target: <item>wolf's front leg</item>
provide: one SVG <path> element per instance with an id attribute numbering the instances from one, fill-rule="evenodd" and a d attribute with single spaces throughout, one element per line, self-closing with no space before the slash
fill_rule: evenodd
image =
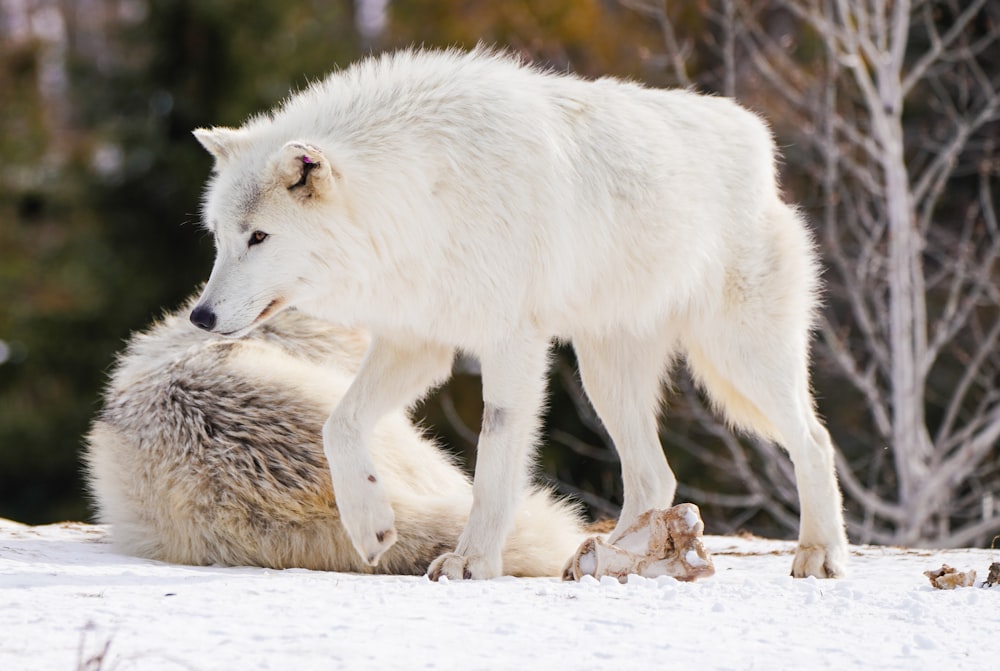
<path id="1" fill-rule="evenodd" d="M 374 466 L 368 446 L 368 439 L 376 422 L 387 413 L 406 405 L 424 393 L 429 387 L 446 379 L 450 371 L 453 353 L 451 348 L 425 343 L 402 342 L 381 337 L 374 337 L 356 377 L 340 403 L 323 426 L 324 452 L 329 464 L 334 494 L 341 521 L 358 553 L 367 564 L 374 566 L 397 539 L 393 512 L 386 489 Z"/>
<path id="2" fill-rule="evenodd" d="M 513 526 L 514 510 L 527 489 L 532 449 L 536 438 L 539 410 L 544 400 L 549 341 L 541 338 L 523 338 L 505 342 L 496 350 L 480 355 L 483 383 L 484 410 L 477 452 L 474 485 L 474 500 L 469 519 L 455 551 L 438 557 L 429 567 L 428 575 L 433 581 L 445 576 L 451 579 L 485 579 L 502 574 L 502 550 Z"/>

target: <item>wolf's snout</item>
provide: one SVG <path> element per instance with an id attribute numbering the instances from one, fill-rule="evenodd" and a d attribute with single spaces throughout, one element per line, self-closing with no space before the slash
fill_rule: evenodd
<path id="1" fill-rule="evenodd" d="M 194 308 L 190 316 L 190 321 L 198 327 L 207 331 L 212 331 L 215 327 L 217 320 L 215 313 L 210 308 L 200 305 Z"/>

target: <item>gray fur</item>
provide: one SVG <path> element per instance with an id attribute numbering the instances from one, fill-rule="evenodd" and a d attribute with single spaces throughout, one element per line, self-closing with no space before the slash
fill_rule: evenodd
<path id="1" fill-rule="evenodd" d="M 494 432 L 503 425 L 506 420 L 506 409 L 494 405 L 489 403 L 485 403 L 481 426 L 481 433 L 486 434 Z"/>

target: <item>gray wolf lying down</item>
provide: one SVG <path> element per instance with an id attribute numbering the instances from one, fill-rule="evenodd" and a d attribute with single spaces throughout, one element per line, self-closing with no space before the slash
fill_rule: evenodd
<path id="1" fill-rule="evenodd" d="M 198 330 L 187 321 L 190 305 L 131 340 L 112 371 L 102 409 L 87 438 L 85 453 L 88 485 L 101 522 L 112 524 L 115 545 L 125 553 L 159 560 L 196 565 L 245 565 L 374 573 L 423 574 L 432 560 L 455 547 L 472 505 L 472 487 L 466 475 L 401 413 L 388 416 L 378 424 L 370 441 L 373 460 L 396 515 L 397 541 L 373 568 L 361 559 L 340 522 L 321 436 L 323 423 L 342 397 L 361 362 L 368 343 L 365 334 L 328 325 L 292 310 L 283 312 L 243 338 L 236 340 Z M 503 549 L 504 573 L 520 576 L 558 576 L 585 536 L 577 509 L 541 490 L 533 490 L 519 503 L 514 530 Z"/>

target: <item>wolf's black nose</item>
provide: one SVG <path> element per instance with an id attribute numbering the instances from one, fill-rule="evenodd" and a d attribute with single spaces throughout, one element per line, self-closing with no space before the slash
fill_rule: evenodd
<path id="1" fill-rule="evenodd" d="M 207 331 L 212 331 L 216 324 L 217 319 L 215 314 L 211 309 L 204 306 L 195 307 L 190 316 L 190 321 L 198 327 Z"/>

